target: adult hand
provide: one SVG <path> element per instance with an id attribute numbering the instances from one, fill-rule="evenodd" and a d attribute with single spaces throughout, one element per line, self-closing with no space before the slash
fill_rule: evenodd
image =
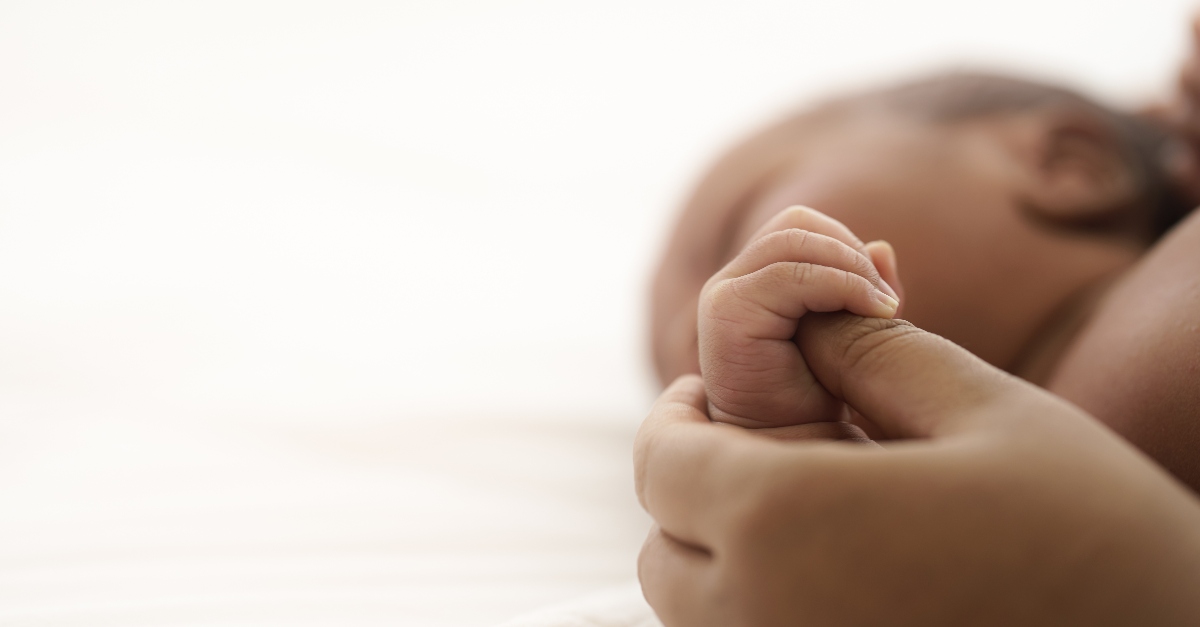
<path id="1" fill-rule="evenodd" d="M 1147 459 L 1067 402 L 1007 375 L 947 341 L 898 321 L 859 318 L 848 314 L 806 315 L 796 340 L 819 383 L 896 439 L 885 448 L 840 442 L 779 442 L 736 427 L 709 422 L 702 380 L 692 375 L 679 378 L 660 398 L 636 437 L 635 458 L 638 497 L 657 523 L 642 551 L 638 569 L 647 600 L 667 626 L 744 625 L 1161 625 L 1200 624 L 1200 508 L 1191 494 Z"/>

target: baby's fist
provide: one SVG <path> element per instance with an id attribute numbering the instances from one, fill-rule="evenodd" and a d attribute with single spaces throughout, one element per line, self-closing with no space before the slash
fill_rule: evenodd
<path id="1" fill-rule="evenodd" d="M 843 417 L 843 404 L 832 396 L 813 378 L 794 340 L 800 318 L 807 313 L 846 310 L 862 316 L 892 318 L 900 303 L 889 282 L 896 284 L 894 251 L 884 242 L 865 245 L 841 223 L 807 207 L 792 207 L 779 214 L 765 225 L 738 256 L 708 281 L 701 292 L 698 316 L 700 362 L 713 420 L 751 428 L 776 427 L 807 423 L 836 421 Z"/>

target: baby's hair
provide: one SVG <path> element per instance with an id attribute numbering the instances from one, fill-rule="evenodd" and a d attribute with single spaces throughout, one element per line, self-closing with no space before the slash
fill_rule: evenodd
<path id="1" fill-rule="evenodd" d="M 1092 116 L 1112 130 L 1123 159 L 1138 180 L 1155 238 L 1160 236 L 1189 214 L 1192 207 L 1172 184 L 1165 167 L 1164 153 L 1171 138 L 1161 128 L 1144 118 L 1108 107 L 1072 90 L 1028 80 L 989 74 L 964 73 L 938 76 L 920 80 L 872 94 L 873 100 L 897 111 L 933 122 L 952 122 L 993 114 L 1016 113 L 1051 107 L 1063 107 Z"/>

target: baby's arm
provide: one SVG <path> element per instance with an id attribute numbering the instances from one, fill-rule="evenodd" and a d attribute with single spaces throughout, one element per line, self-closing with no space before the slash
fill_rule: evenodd
<path id="1" fill-rule="evenodd" d="M 777 215 L 758 232 L 746 249 L 708 281 L 701 292 L 698 316 L 700 362 L 713 420 L 753 428 L 836 421 L 843 417 L 842 404 L 830 395 L 815 381 L 794 341 L 799 319 L 809 312 L 848 311 L 866 317 L 893 318 L 899 305 L 896 294 L 877 270 L 877 264 L 895 282 L 895 256 L 884 242 L 865 245 L 839 222 L 811 209 L 795 206 Z"/>

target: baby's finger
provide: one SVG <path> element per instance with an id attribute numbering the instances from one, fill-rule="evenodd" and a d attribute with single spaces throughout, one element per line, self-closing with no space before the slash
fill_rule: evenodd
<path id="1" fill-rule="evenodd" d="M 799 229 L 818 233 L 838 240 L 856 250 L 861 250 L 864 244 L 851 230 L 839 221 L 809 207 L 797 205 L 786 208 L 774 216 L 748 240 L 752 242 L 772 232 L 788 229 Z"/>
<path id="2" fill-rule="evenodd" d="M 857 274 L 823 265 L 792 262 L 778 262 L 745 276 L 729 279 L 714 285 L 705 303 L 710 310 L 706 313 L 713 319 L 737 324 L 741 335 L 753 339 L 790 339 L 794 333 L 796 321 L 810 311 L 827 312 L 846 310 L 864 317 L 892 318 L 898 307 L 897 301 Z"/>
<path id="3" fill-rule="evenodd" d="M 861 254 L 866 255 L 865 244 L 849 228 L 839 221 L 821 212 L 806 206 L 796 205 L 781 211 L 760 228 L 749 241 L 755 242 L 768 234 L 789 229 L 799 229 L 827 236 L 839 241 Z M 884 281 L 885 285 L 880 286 L 884 292 L 898 299 L 894 290 Z"/>
<path id="4" fill-rule="evenodd" d="M 878 288 L 882 288 L 882 278 L 875 265 L 868 256 L 834 238 L 814 232 L 791 228 L 770 233 L 750 244 L 746 249 L 714 276 L 714 282 L 746 275 L 778 262 L 798 262 L 826 266 L 853 273 L 865 278 Z"/>
<path id="5" fill-rule="evenodd" d="M 890 286 L 893 291 L 888 293 L 902 304 L 899 308 L 903 309 L 904 297 L 904 289 L 898 271 L 898 264 L 896 252 L 889 242 L 882 240 L 876 240 L 865 245 L 865 251 L 882 278 L 884 285 Z"/>

